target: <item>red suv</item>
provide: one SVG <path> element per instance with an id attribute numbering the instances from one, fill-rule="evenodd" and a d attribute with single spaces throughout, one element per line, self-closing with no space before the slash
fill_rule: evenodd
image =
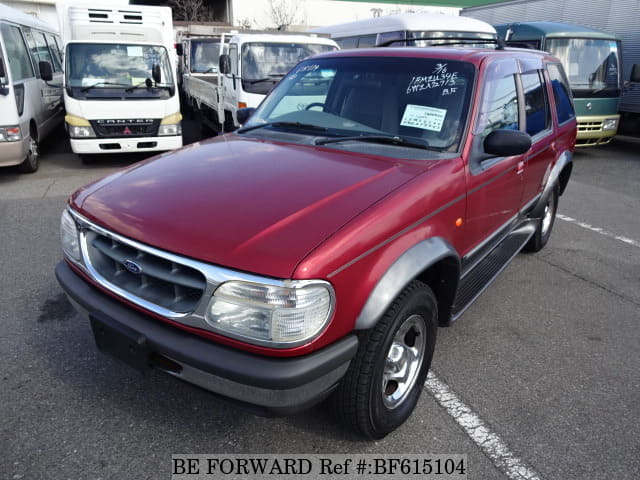
<path id="1" fill-rule="evenodd" d="M 89 318 L 98 347 L 143 371 L 152 367 L 247 405 L 281 415 L 304 408 L 329 397 L 340 418 L 371 439 L 382 437 L 406 421 L 418 401 L 434 351 L 437 328 L 455 321 L 521 249 L 538 251 L 548 242 L 559 198 L 569 179 L 576 135 L 576 122 L 570 91 L 559 60 L 540 52 L 512 49 L 407 47 L 336 52 L 317 56 L 299 63 L 275 88 L 239 131 L 165 154 L 105 178 L 73 193 L 60 223 L 65 260 L 56 267 L 57 278 L 77 309 Z"/>

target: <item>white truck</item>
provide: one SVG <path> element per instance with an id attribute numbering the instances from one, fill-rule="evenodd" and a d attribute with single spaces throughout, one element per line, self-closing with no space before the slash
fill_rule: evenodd
<path id="1" fill-rule="evenodd" d="M 64 102 L 66 110 L 65 123 L 70 136 L 72 150 L 86 159 L 86 154 L 161 151 L 171 150 L 182 146 L 181 114 L 176 82 L 176 61 L 171 10 L 167 7 L 120 5 L 99 7 L 71 4 L 58 4 L 58 12 L 65 52 L 64 59 Z"/>
<path id="2" fill-rule="evenodd" d="M 250 33 L 224 33 L 208 37 L 192 38 L 182 52 L 186 57 L 183 62 L 182 88 L 185 105 L 198 113 L 202 123 L 217 132 L 230 131 L 238 127 L 237 110 L 241 108 L 257 107 L 265 96 L 282 77 L 303 58 L 322 52 L 337 50 L 338 46 L 333 40 L 322 37 L 306 35 Z"/>

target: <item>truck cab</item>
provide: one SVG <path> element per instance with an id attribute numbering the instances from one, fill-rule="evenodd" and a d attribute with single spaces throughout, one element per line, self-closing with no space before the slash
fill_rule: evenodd
<path id="1" fill-rule="evenodd" d="M 64 99 L 66 111 L 65 121 L 73 152 L 83 155 L 101 153 L 118 153 L 171 150 L 182 146 L 180 105 L 176 81 L 176 68 L 171 13 L 169 7 L 141 7 L 101 9 L 63 4 L 59 9 L 65 46 L 64 62 L 65 66 Z"/>

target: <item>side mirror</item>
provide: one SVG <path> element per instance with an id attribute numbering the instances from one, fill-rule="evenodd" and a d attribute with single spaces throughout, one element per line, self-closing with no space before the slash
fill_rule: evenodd
<path id="1" fill-rule="evenodd" d="M 152 67 L 152 77 L 155 83 L 161 83 L 162 78 L 161 74 L 160 65 L 156 63 L 154 63 Z"/>
<path id="2" fill-rule="evenodd" d="M 179 43 L 175 45 L 176 53 L 178 56 L 182 56 L 184 54 L 183 45 L 180 43 Z"/>
<path id="3" fill-rule="evenodd" d="M 219 69 L 220 73 L 225 74 L 227 74 L 231 72 L 231 63 L 230 56 L 227 54 L 221 54 L 219 60 Z"/>
<path id="4" fill-rule="evenodd" d="M 531 147 L 531 137 L 526 133 L 518 130 L 498 129 L 488 134 L 483 143 L 485 153 L 499 157 L 504 157 L 525 154 Z"/>
<path id="5" fill-rule="evenodd" d="M 2 78 L 6 77 L 6 73 L 4 68 L 4 64 L 2 60 L 0 58 L 0 78 Z"/>
<path id="6" fill-rule="evenodd" d="M 239 124 L 242 125 L 251 117 L 251 115 L 255 112 L 256 108 L 253 108 L 250 107 L 246 108 L 242 108 L 238 109 L 236 113 L 237 119 Z"/>
<path id="7" fill-rule="evenodd" d="M 631 71 L 630 82 L 640 82 L 640 64 L 634 64 Z"/>
<path id="8" fill-rule="evenodd" d="M 39 63 L 39 67 L 40 77 L 46 82 L 50 82 L 53 78 L 53 73 L 52 68 L 50 63 L 46 61 L 40 61 Z"/>

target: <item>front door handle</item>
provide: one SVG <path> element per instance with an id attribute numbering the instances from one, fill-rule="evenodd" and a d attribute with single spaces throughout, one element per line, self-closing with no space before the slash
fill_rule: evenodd
<path id="1" fill-rule="evenodd" d="M 517 165 L 516 174 L 519 175 L 523 173 L 525 169 L 525 163 L 524 161 L 520 161 Z"/>

